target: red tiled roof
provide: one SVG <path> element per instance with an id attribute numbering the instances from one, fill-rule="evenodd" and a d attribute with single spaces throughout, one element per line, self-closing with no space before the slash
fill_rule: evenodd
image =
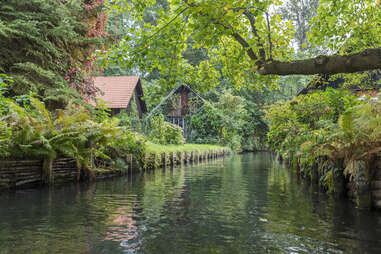
<path id="1" fill-rule="evenodd" d="M 139 76 L 110 76 L 108 77 L 95 77 L 95 86 L 103 92 L 103 95 L 98 93 L 97 98 L 103 99 L 108 107 L 113 108 L 127 108 L 130 101 L 135 88 L 139 80 Z"/>

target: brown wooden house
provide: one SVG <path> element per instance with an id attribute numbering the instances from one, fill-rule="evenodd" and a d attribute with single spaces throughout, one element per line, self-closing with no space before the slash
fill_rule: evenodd
<path id="1" fill-rule="evenodd" d="M 186 85 L 180 85 L 175 91 L 172 96 L 172 102 L 169 110 L 165 117 L 166 121 L 170 122 L 173 124 L 177 125 L 182 128 L 183 132 L 183 136 L 186 138 L 188 131 L 189 131 L 188 126 L 188 121 L 187 123 L 188 116 L 190 116 L 192 112 L 192 107 L 194 107 L 197 105 L 191 106 L 191 96 L 194 96 L 202 100 L 203 100 L 201 96 L 193 90 L 193 89 Z"/>
<path id="2" fill-rule="evenodd" d="M 167 115 L 167 121 L 168 121 L 181 127 L 182 128 L 184 133 L 186 133 L 186 123 L 185 118 L 186 116 L 189 112 L 189 93 L 191 93 L 190 87 L 186 86 L 180 86 L 176 91 L 175 93 L 177 96 L 170 110 Z"/>
<path id="3" fill-rule="evenodd" d="M 111 109 L 111 115 L 115 115 L 124 111 L 130 113 L 131 103 L 135 103 L 140 119 L 142 119 L 144 113 L 148 112 L 147 111 L 146 103 L 143 99 L 144 94 L 143 91 L 140 78 L 137 76 L 111 76 L 105 77 L 101 76 L 95 78 L 95 85 L 100 91 L 97 97 L 105 101 L 106 105 Z M 134 102 L 132 102 L 131 98 L 134 98 Z"/>

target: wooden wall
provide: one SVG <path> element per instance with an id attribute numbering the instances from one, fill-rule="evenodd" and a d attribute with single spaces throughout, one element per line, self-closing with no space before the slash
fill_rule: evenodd
<path id="1" fill-rule="evenodd" d="M 42 160 L 24 160 L 22 161 L 0 161 L 0 189 L 17 188 L 23 186 L 38 186 L 44 184 L 43 175 L 42 164 L 43 164 Z M 62 158 L 60 159 L 56 159 L 53 163 L 53 178 L 55 183 L 68 182 L 76 181 L 79 173 L 77 167 L 76 161 L 74 159 Z"/>
<path id="2" fill-rule="evenodd" d="M 13 189 L 29 187 L 58 184 L 69 182 L 75 182 L 81 180 L 88 180 L 89 178 L 79 171 L 77 167 L 77 163 L 75 159 L 65 158 L 54 159 L 52 166 L 52 174 L 47 177 L 44 173 L 42 160 L 0 161 L 0 190 L 9 189 Z M 181 164 L 196 163 L 209 159 L 213 159 L 227 155 L 229 151 L 225 149 L 211 151 L 200 153 L 196 151 L 190 152 L 165 153 L 161 154 L 147 154 L 143 166 L 131 155 L 127 155 L 126 160 L 127 168 L 126 170 L 110 168 L 98 169 L 94 171 L 96 179 L 108 178 L 129 173 L 138 173 L 145 169 L 152 169 L 162 167 L 173 166 Z"/>

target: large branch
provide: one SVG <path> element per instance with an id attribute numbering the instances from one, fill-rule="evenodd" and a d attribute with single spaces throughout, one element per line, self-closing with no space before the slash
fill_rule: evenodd
<path id="1" fill-rule="evenodd" d="M 235 32 L 234 32 L 231 34 L 234 39 L 239 43 L 240 43 L 243 48 L 245 48 L 246 51 L 251 60 L 255 61 L 255 64 L 260 66 L 264 63 L 260 60 L 258 60 L 258 58 L 254 51 L 253 50 L 250 46 L 248 42 L 239 34 Z"/>
<path id="2" fill-rule="evenodd" d="M 250 59 L 254 61 L 256 66 L 262 66 L 265 61 L 265 54 L 264 49 L 260 50 L 260 54 L 262 58 L 258 58 L 258 57 L 247 41 L 238 33 L 236 32 L 232 26 L 219 22 L 208 14 L 200 11 L 199 13 L 204 17 L 208 17 L 213 24 L 221 26 L 226 30 L 231 31 L 230 35 L 246 50 L 246 52 L 250 58 Z M 255 26 L 255 21 L 253 16 L 248 16 L 249 19 L 253 29 L 253 32 L 257 33 L 256 29 Z M 183 0 L 188 6 L 189 7 L 196 7 L 200 6 L 193 3 L 189 3 L 189 1 L 187 0 Z M 258 43 L 260 43 L 260 39 L 258 35 L 259 34 L 256 34 L 256 35 L 258 39 Z M 251 15 L 252 14 L 247 11 L 247 15 Z"/>
<path id="3" fill-rule="evenodd" d="M 257 40 L 257 47 L 259 48 L 259 52 L 261 60 L 264 63 L 266 60 L 266 54 L 265 52 L 263 43 L 261 42 L 261 38 L 258 33 L 257 29 L 255 25 L 255 18 L 252 14 L 248 9 L 245 9 L 243 13 L 248 19 L 250 23 L 252 29 L 252 33 L 253 33 Z"/>
<path id="4" fill-rule="evenodd" d="M 243 14 L 248 18 L 254 35 L 257 39 L 257 46 L 259 49 L 259 56 L 257 56 L 250 44 L 240 34 L 235 31 L 232 26 L 228 25 L 216 20 L 206 13 L 199 12 L 202 16 L 209 17 L 212 23 L 222 26 L 226 30 L 231 31 L 230 35 L 245 49 L 249 57 L 252 61 L 259 73 L 263 75 L 295 75 L 299 74 L 303 75 L 324 74 L 352 73 L 370 70 L 381 69 L 381 48 L 367 49 L 359 53 L 346 55 L 320 56 L 314 58 L 289 62 L 271 61 L 271 55 L 269 59 L 265 59 L 264 47 L 258 34 L 255 25 L 255 18 L 249 10 L 251 8 L 258 9 L 255 7 L 250 7 L 246 8 L 234 8 L 233 11 L 244 10 Z M 188 0 L 182 0 L 190 7 L 198 7 L 198 5 Z M 271 37 L 269 37 L 270 49 L 271 47 Z M 269 30 L 270 35 L 270 27 Z"/>
<path id="5" fill-rule="evenodd" d="M 259 73 L 263 75 L 268 75 L 272 74 L 277 75 L 291 75 L 300 74 L 304 75 L 321 74 L 327 74 L 350 73 L 377 69 L 381 69 L 381 48 L 375 48 L 373 49 L 367 49 L 359 53 L 347 55 L 321 56 L 314 58 L 289 62 L 274 61 L 261 66 Z"/>

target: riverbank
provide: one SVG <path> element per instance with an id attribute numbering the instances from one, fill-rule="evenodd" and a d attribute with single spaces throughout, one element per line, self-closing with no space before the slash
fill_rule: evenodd
<path id="1" fill-rule="evenodd" d="M 305 181 L 301 181 L 287 168 L 281 166 L 270 153 L 249 153 L 242 155 L 236 155 L 173 170 L 152 170 L 142 174 L 136 174 L 131 177 L 116 177 L 105 180 L 66 185 L 59 188 L 43 188 L 10 192 L 0 194 L 0 254 L 38 253 L 43 254 L 54 254 L 71 253 L 75 254 L 92 253 L 114 254 L 131 253 L 178 254 L 201 253 L 231 253 L 238 254 L 257 253 L 323 253 L 327 254 L 350 253 L 361 253 L 376 254 L 381 253 L 381 214 L 364 209 L 357 209 L 347 200 L 329 198 L 317 189 L 312 187 Z"/>
<path id="2" fill-rule="evenodd" d="M 305 170 L 306 165 L 303 165 L 301 158 L 296 156 L 294 160 L 284 159 L 278 154 L 278 158 L 290 168 L 303 178 L 313 184 L 317 184 L 321 186 L 323 190 L 331 194 L 336 197 L 346 197 L 351 200 L 359 208 L 368 209 L 372 208 L 381 210 L 381 157 L 374 158 L 371 162 L 363 160 L 355 160 L 350 164 L 346 164 L 341 161 L 328 161 L 327 158 L 321 158 L 309 168 L 308 173 Z M 323 174 L 326 168 L 333 169 L 331 174 Z M 330 182 L 328 188 L 324 188 L 323 182 L 327 182 Z M 348 173 L 349 169 L 353 172 L 350 176 Z"/>
<path id="3" fill-rule="evenodd" d="M 201 153 L 216 150 L 224 150 L 229 151 L 231 150 L 227 147 L 223 147 L 215 145 L 203 144 L 194 144 L 174 145 L 159 145 L 154 143 L 148 142 L 146 142 L 147 148 L 147 152 L 152 153 L 160 153 L 167 152 L 165 153 L 176 152 L 189 152 L 196 151 Z"/>
<path id="4" fill-rule="evenodd" d="M 146 144 L 146 152 L 141 162 L 140 163 L 141 165 L 134 163 L 132 155 L 128 160 L 130 170 L 134 173 L 142 169 L 153 169 L 163 167 L 173 166 L 182 164 L 195 163 L 228 155 L 232 151 L 228 148 L 214 145 L 204 144 L 195 144 L 173 145 L 160 145 L 148 142 Z"/>
<path id="5" fill-rule="evenodd" d="M 266 118 L 269 122 L 268 142 L 271 149 L 276 152 L 289 162 L 288 165 L 306 178 L 317 183 L 328 192 L 332 193 L 336 196 L 346 196 L 350 198 L 361 208 L 381 208 L 381 159 L 380 155 L 381 147 L 381 120 L 380 116 L 381 108 L 381 97 L 355 97 L 351 92 L 337 89 L 328 89 L 324 91 L 319 91 L 296 97 L 289 101 L 272 105 L 266 112 Z"/>
<path id="6" fill-rule="evenodd" d="M 0 161 L 0 190 L 14 189 L 47 185 L 55 185 L 78 181 L 95 180 L 119 176 L 136 173 L 145 170 L 191 163 L 196 163 L 228 155 L 230 152 L 229 148 L 210 145 L 202 145 L 188 144 L 180 146 L 170 145 L 164 146 L 148 143 L 147 148 L 142 160 L 138 160 L 132 155 L 125 155 L 123 159 L 119 159 L 116 161 L 108 161 L 103 163 L 103 167 L 94 168 L 91 172 L 85 172 L 79 168 L 76 160 L 71 158 L 61 158 L 55 159 L 52 163 L 49 171 L 47 172 L 45 164 L 43 160 L 14 160 Z"/>

